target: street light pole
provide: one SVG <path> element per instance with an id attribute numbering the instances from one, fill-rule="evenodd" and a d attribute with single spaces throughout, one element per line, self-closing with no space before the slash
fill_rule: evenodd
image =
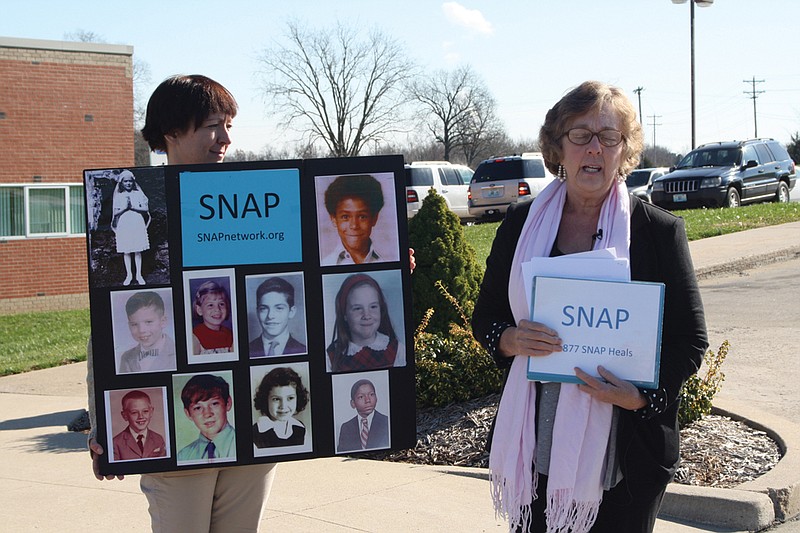
<path id="1" fill-rule="evenodd" d="M 690 60 L 691 66 L 690 82 L 691 90 L 691 148 L 693 151 L 696 146 L 696 118 L 695 95 L 695 44 L 694 21 L 694 0 L 690 0 L 690 52 L 691 56 Z"/>
<path id="2" fill-rule="evenodd" d="M 689 0 L 690 8 L 690 80 L 691 102 L 691 149 L 696 148 L 696 127 L 695 88 L 695 52 L 694 11 L 695 3 L 700 7 L 708 7 L 712 4 L 714 0 Z M 688 0 L 671 0 L 675 4 L 683 4 Z"/>

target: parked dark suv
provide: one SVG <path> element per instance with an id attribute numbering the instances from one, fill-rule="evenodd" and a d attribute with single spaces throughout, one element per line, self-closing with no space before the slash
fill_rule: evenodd
<path id="1" fill-rule="evenodd" d="M 670 173 L 654 181 L 651 196 L 653 204 L 669 209 L 681 209 L 695 207 L 737 207 L 742 204 L 761 201 L 789 202 L 789 190 L 794 187 L 796 177 L 795 164 L 784 147 L 774 139 L 754 139 L 740 142 L 721 142 L 705 144 L 688 153 Z"/>

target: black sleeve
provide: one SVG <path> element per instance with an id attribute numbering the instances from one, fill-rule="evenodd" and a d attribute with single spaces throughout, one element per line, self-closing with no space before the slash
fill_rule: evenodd
<path id="1" fill-rule="evenodd" d="M 686 379 L 697 371 L 708 346 L 708 342 L 702 301 L 692 262 L 683 220 L 677 217 L 652 211 L 653 221 L 648 225 L 651 231 L 642 231 L 643 235 L 632 235 L 632 271 L 635 280 L 658 281 L 665 283 L 665 292 L 659 382 L 659 389 L 647 389 L 649 405 L 638 412 L 641 416 L 648 418 L 658 415 L 675 402 Z M 633 263 L 638 256 L 641 264 Z"/>
<path id="2" fill-rule="evenodd" d="M 508 298 L 510 270 L 518 239 L 530 208 L 530 202 L 511 206 L 505 218 L 498 228 L 486 264 L 486 269 L 472 318 L 472 328 L 475 339 L 485 347 L 493 357 L 500 368 L 511 366 L 513 358 L 501 356 L 497 350 L 499 337 L 503 330 L 516 324 Z"/>

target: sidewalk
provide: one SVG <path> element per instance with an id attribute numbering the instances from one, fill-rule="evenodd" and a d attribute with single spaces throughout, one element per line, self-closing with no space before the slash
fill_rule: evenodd
<path id="1" fill-rule="evenodd" d="M 91 473 L 85 435 L 67 432 L 65 426 L 86 407 L 85 362 L 61 367 L 0 378 L 0 497 L 4 504 L 0 510 L 0 531 L 80 532 L 87 531 L 149 531 L 146 500 L 138 488 L 138 476 L 129 476 L 123 481 L 96 481 Z M 372 532 L 507 531 L 505 524 L 494 517 L 485 470 L 426 466 L 341 458 L 282 463 L 262 521 L 262 531 L 327 532 L 364 531 Z M 748 410 L 746 400 L 726 402 L 718 407 L 762 426 L 782 442 L 787 454 L 772 472 L 735 490 L 670 486 L 662 514 L 679 518 L 658 520 L 655 533 L 682 533 L 696 531 L 741 531 L 763 527 L 776 515 L 771 495 L 782 503 L 777 509 L 800 514 L 800 429 L 778 418 Z M 800 253 L 800 222 L 696 241 L 690 245 L 698 275 L 707 275 Z M 800 533 L 800 522 L 779 526 L 780 533 Z M 703 521 L 714 525 L 695 525 Z"/>

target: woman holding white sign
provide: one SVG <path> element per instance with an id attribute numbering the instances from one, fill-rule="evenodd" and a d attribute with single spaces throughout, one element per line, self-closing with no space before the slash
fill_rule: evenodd
<path id="1" fill-rule="evenodd" d="M 586 82 L 570 91 L 548 112 L 538 140 L 547 166 L 557 177 L 534 201 L 511 208 L 496 234 L 473 317 L 473 332 L 501 366 L 509 369 L 491 441 L 490 466 L 495 507 L 516 531 L 651 532 L 668 482 L 672 479 L 679 459 L 678 393 L 685 380 L 697 370 L 708 345 L 702 306 L 682 219 L 628 195 L 623 179 L 637 165 L 643 145 L 642 132 L 633 105 L 620 89 L 598 82 Z M 576 368 L 581 385 L 527 381 L 527 357 L 556 356 L 563 350 L 559 331 L 531 320 L 520 266 L 534 257 L 552 257 L 614 247 L 617 257 L 629 259 L 631 280 L 664 283 L 665 291 L 659 384 L 658 389 L 640 389 L 599 366 L 599 380 Z"/>

